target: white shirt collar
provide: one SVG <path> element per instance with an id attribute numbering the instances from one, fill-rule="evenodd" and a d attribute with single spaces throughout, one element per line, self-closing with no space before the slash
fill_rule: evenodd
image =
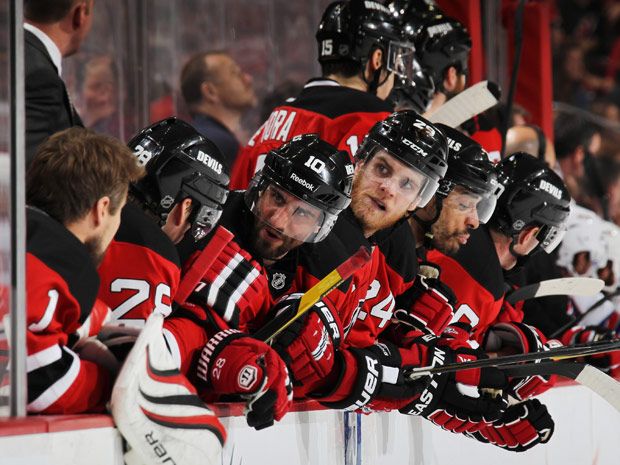
<path id="1" fill-rule="evenodd" d="M 61 53 L 58 47 L 48 35 L 41 30 L 34 26 L 28 23 L 24 23 L 24 28 L 29 31 L 37 37 L 44 45 L 48 52 L 53 63 L 56 67 L 60 76 L 62 71 L 62 67 L 61 63 L 62 57 Z"/>

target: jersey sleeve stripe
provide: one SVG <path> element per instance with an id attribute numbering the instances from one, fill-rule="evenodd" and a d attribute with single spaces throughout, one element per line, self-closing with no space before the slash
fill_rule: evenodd
<path id="1" fill-rule="evenodd" d="M 31 332 L 40 332 L 46 329 L 52 320 L 54 315 L 58 300 L 59 294 L 56 289 L 52 289 L 48 291 L 49 301 L 47 306 L 41 319 L 37 323 L 33 323 L 27 327 Z"/>
<path id="2" fill-rule="evenodd" d="M 173 334 L 168 329 L 164 328 L 162 330 L 163 334 L 167 347 L 171 354 L 174 362 L 177 368 L 181 368 L 181 356 L 180 351 L 177 340 Z"/>
<path id="3" fill-rule="evenodd" d="M 225 321 L 229 322 L 233 317 L 235 308 L 237 304 L 247 289 L 256 279 L 259 275 L 259 271 L 254 267 L 250 272 L 233 292 L 231 296 L 228 301 L 225 312 L 223 317 Z"/>
<path id="4" fill-rule="evenodd" d="M 26 361 L 27 373 L 29 373 L 37 369 L 53 363 L 61 359 L 62 355 L 62 351 L 60 346 L 56 344 L 34 354 L 28 356 Z"/>
<path id="5" fill-rule="evenodd" d="M 66 347 L 62 347 L 62 353 L 60 359 L 52 363 L 28 373 L 29 383 L 29 399 L 34 397 L 34 400 L 28 403 L 27 408 L 28 412 L 36 413 L 45 410 L 64 395 L 78 377 L 80 369 L 80 362 L 78 356 L 72 351 Z M 41 380 L 50 380 L 52 384 L 42 385 Z M 61 369 L 64 369 L 61 376 L 59 372 Z M 42 392 L 37 392 L 37 385 Z"/>
<path id="6" fill-rule="evenodd" d="M 216 278 L 210 286 L 210 287 L 207 299 L 207 304 L 212 307 L 213 307 L 217 299 L 220 288 L 226 283 L 226 281 L 231 275 L 234 270 L 239 264 L 243 259 L 243 258 L 238 252 L 226 265 L 222 271 Z"/>

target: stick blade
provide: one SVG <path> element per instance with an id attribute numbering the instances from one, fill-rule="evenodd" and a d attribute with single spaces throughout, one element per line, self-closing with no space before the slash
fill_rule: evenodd
<path id="1" fill-rule="evenodd" d="M 612 377 L 590 365 L 585 365 L 584 369 L 581 372 L 575 379 L 578 383 L 588 387 L 615 408 L 620 413 L 620 383 Z"/>
<path id="2" fill-rule="evenodd" d="M 596 278 L 576 277 L 571 277 L 567 278 L 562 278 L 547 280 L 542 282 L 521 287 L 508 295 L 506 299 L 508 303 L 513 304 L 519 301 L 534 298 L 552 295 L 575 295 L 584 296 L 593 295 L 601 291 L 604 285 L 604 281 Z"/>
<path id="3" fill-rule="evenodd" d="M 498 92 L 498 86 L 488 81 L 482 81 L 468 88 L 449 100 L 444 104 L 435 112 L 427 118 L 434 123 L 442 123 L 454 128 L 457 127 L 474 116 L 483 112 L 495 105 L 498 101 L 496 95 Z"/>

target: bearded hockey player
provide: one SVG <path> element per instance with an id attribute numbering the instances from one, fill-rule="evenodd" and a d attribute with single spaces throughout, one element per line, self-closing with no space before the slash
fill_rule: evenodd
<path id="1" fill-rule="evenodd" d="M 420 392 L 429 381 L 424 380 L 414 385 L 406 385 L 399 374 L 401 369 L 410 366 L 426 365 L 436 358 L 443 359 L 457 353 L 475 359 L 475 354 L 469 347 L 463 352 L 455 343 L 454 350 L 447 347 L 435 348 L 435 343 L 423 339 L 424 333 L 418 332 L 407 347 L 400 348 L 386 343 L 376 344 L 376 338 L 390 323 L 394 299 L 390 291 L 399 292 L 411 285 L 416 269 L 415 243 L 410 228 L 404 220 L 418 206 L 426 203 L 435 191 L 446 169 L 446 143 L 444 135 L 436 127 L 413 112 L 401 112 L 392 115 L 372 128 L 359 151 L 353 190 L 351 207 L 341 214 L 333 233 L 342 233 L 345 240 L 349 242 L 356 237 L 374 246 L 372 262 L 376 268 L 366 275 L 367 284 L 359 296 L 362 305 L 351 329 L 349 314 L 340 307 L 338 313 L 345 329 L 339 344 L 334 340 L 328 347 L 337 347 L 332 368 L 308 395 L 328 407 L 350 410 L 374 408 L 374 399 L 386 396 L 397 396 L 401 405 L 413 404 L 412 397 L 418 398 Z M 457 381 L 468 384 L 502 386 L 506 377 L 493 369 Z M 456 379 L 446 376 L 429 382 L 439 387 L 428 398 L 436 398 L 435 405 L 447 393 L 456 391 Z M 419 296 L 418 305 L 449 306 L 445 298 L 432 288 L 426 287 Z M 324 374 L 329 365 L 322 357 L 315 365 L 322 365 Z M 485 406 L 497 407 L 496 402 L 484 402 Z M 391 402 L 388 408 L 396 408 L 396 402 Z M 386 246 L 385 238 L 389 239 L 390 246 Z"/>
<path id="2" fill-rule="evenodd" d="M 181 277 L 180 260 L 174 244 L 179 242 L 188 231 L 195 242 L 204 237 L 217 223 L 228 194 L 228 178 L 223 157 L 214 144 L 199 134 L 193 127 L 181 120 L 170 118 L 147 127 L 128 143 L 139 165 L 144 166 L 147 176 L 130 185 L 128 202 L 121 214 L 121 225 L 99 268 L 101 283 L 99 297 L 112 308 L 112 318 L 120 323 L 141 326 L 152 311 L 168 316 L 171 310 L 171 305 Z"/>
<path id="3" fill-rule="evenodd" d="M 406 254 L 416 256 L 416 243 L 424 243 L 424 233 L 439 216 L 454 232 L 472 223 L 478 224 L 477 207 L 483 220 L 489 217 L 500 190 L 493 167 L 480 147 L 458 131 L 432 126 L 439 134 L 450 133 L 447 171 L 443 179 L 439 179 L 437 191 L 427 204 L 417 210 L 403 226 L 410 239 L 393 241 L 395 235 L 391 234 L 386 241 L 379 243 L 390 278 L 377 280 L 372 287 L 362 313 L 351 332 L 350 338 L 358 343 L 365 338 L 381 336 L 380 347 L 392 356 L 398 353 L 401 372 L 405 366 L 414 366 L 414 353 L 442 354 L 432 363 L 442 363 L 447 359 L 471 360 L 487 357 L 484 353 L 462 340 L 450 337 L 437 338 L 452 317 L 454 300 L 451 290 L 437 279 L 438 273 L 431 276 L 416 276 L 413 272 L 413 283 L 395 279 L 394 276 L 403 276 L 402 257 Z M 492 369 L 474 373 L 471 377 L 461 375 L 436 377 L 430 381 L 429 388 L 412 393 L 401 386 L 395 375 L 392 387 L 385 385 L 383 391 L 369 405 L 371 410 L 384 410 L 398 409 L 403 413 L 421 415 L 446 429 L 458 432 L 475 430 L 498 417 L 505 406 L 503 399 L 478 395 L 477 388 L 505 386 L 504 374 Z M 412 228 L 409 223 L 417 225 L 418 217 L 425 210 L 429 219 L 424 226 Z M 469 386 L 468 396 L 459 391 L 456 384 Z M 433 269 L 426 263 L 422 263 L 421 269 Z M 398 133 L 394 130 L 388 134 L 393 138 Z M 465 212 L 460 207 L 465 203 L 468 207 Z M 393 359 L 391 367 L 400 366 Z M 424 163 L 427 157 L 421 157 L 420 163 Z M 426 364 L 418 357 L 418 363 Z M 382 300 L 374 298 L 376 293 Z M 388 327 L 396 321 L 396 326 Z"/>
<path id="4" fill-rule="evenodd" d="M 317 133 L 322 139 L 353 156 L 372 125 L 389 115 L 393 108 L 385 100 L 392 88 L 395 76 L 410 80 L 413 58 L 413 44 L 402 41 L 398 24 L 383 4 L 373 1 L 350 0 L 333 2 L 324 12 L 316 34 L 322 77 L 310 80 L 298 96 L 291 102 L 275 109 L 241 152 L 233 169 L 231 188 L 246 188 L 251 178 L 261 168 L 268 151 L 297 135 L 307 133 Z"/>
<path id="5" fill-rule="evenodd" d="M 451 257 L 438 250 L 429 250 L 428 259 L 442 267 L 442 278 L 455 292 L 459 304 L 451 323 L 444 333 L 453 334 L 457 337 L 470 338 L 479 343 L 489 352 L 520 353 L 541 350 L 554 345 L 558 341 L 548 341 L 538 329 L 522 323 L 523 313 L 503 300 L 507 289 L 502 272 L 513 268 L 538 249 L 548 253 L 558 245 L 564 234 L 569 212 L 570 197 L 561 179 L 543 162 L 525 153 L 515 153 L 497 166 L 499 180 L 505 189 L 488 224 L 473 232 L 467 244 Z M 507 393 L 521 402 L 508 408 L 495 423 L 482 427 L 475 435 L 478 439 L 515 451 L 526 450 L 539 443 L 548 441 L 553 431 L 553 422 L 545 406 L 532 397 L 550 388 L 555 380 L 539 376 L 533 376 L 520 379 L 512 379 Z"/>
<path id="6" fill-rule="evenodd" d="M 118 228 L 129 184 L 143 176 L 143 169 L 136 164 L 131 152 L 120 141 L 80 128 L 72 128 L 54 135 L 41 146 L 27 174 L 27 245 L 26 266 L 28 378 L 28 412 L 61 414 L 103 411 L 110 394 L 112 379 L 117 366 L 91 357 L 91 344 L 81 338 L 76 341 L 75 334 L 80 328 L 86 328 L 84 336 L 97 333 L 107 313 L 108 307 L 96 299 L 99 283 L 96 268 Z"/>
<path id="7" fill-rule="evenodd" d="M 298 136 L 278 149 L 269 152 L 262 170 L 256 175 L 247 191 L 230 193 L 220 222 L 234 234 L 234 238 L 219 253 L 211 269 L 206 272 L 189 301 L 165 322 L 164 331 L 172 354 L 206 401 L 213 400 L 225 395 L 240 395 L 247 400 L 247 423 L 259 429 L 269 426 L 285 414 L 292 398 L 292 388 L 286 366 L 280 357 L 270 346 L 249 336 L 268 320 L 275 302 L 269 286 L 279 291 L 305 291 L 308 287 L 306 274 L 298 271 L 306 268 L 298 252 L 302 245 L 322 241 L 331 230 L 340 212 L 349 205 L 353 167 L 345 155 L 314 135 Z M 314 327 L 318 326 L 319 334 L 323 334 L 325 325 L 334 320 L 329 302 L 319 300 L 304 323 L 308 330 L 301 329 L 300 339 L 309 345 L 313 343 Z M 185 267 L 191 267 L 193 259 L 210 240 L 208 236 L 196 244 L 191 241 L 182 244 Z M 275 274 L 270 278 L 267 268 L 277 262 L 288 270 L 274 281 Z M 338 265 L 322 257 L 330 271 Z"/>

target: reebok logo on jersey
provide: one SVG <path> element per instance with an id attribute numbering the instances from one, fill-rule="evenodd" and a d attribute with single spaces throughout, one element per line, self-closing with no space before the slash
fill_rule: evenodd
<path id="1" fill-rule="evenodd" d="M 428 28 L 427 31 L 429 38 L 439 34 L 444 34 L 452 30 L 454 28 L 448 23 L 443 23 L 441 24 L 435 25 Z"/>
<path id="2" fill-rule="evenodd" d="M 218 174 L 222 174 L 222 164 L 220 163 L 209 155 L 200 150 L 199 149 L 197 156 L 197 160 L 201 162 L 214 171 Z"/>
<path id="3" fill-rule="evenodd" d="M 311 191 L 315 191 L 315 185 L 311 183 L 302 178 L 301 178 L 294 173 L 292 173 L 290 177 L 290 179 L 294 180 L 294 181 L 303 186 L 307 189 Z"/>
<path id="4" fill-rule="evenodd" d="M 258 377 L 257 367 L 250 365 L 245 365 L 240 371 L 238 377 L 238 384 L 241 389 L 249 391 L 253 387 Z"/>
<path id="5" fill-rule="evenodd" d="M 549 193 L 553 196 L 558 199 L 561 199 L 562 195 L 561 189 L 554 185 L 544 180 L 541 180 L 539 186 L 540 189 L 545 191 Z"/>
<path id="6" fill-rule="evenodd" d="M 403 137 L 402 142 L 416 152 L 424 157 L 428 156 L 428 153 L 425 151 L 420 147 L 408 139 Z"/>

